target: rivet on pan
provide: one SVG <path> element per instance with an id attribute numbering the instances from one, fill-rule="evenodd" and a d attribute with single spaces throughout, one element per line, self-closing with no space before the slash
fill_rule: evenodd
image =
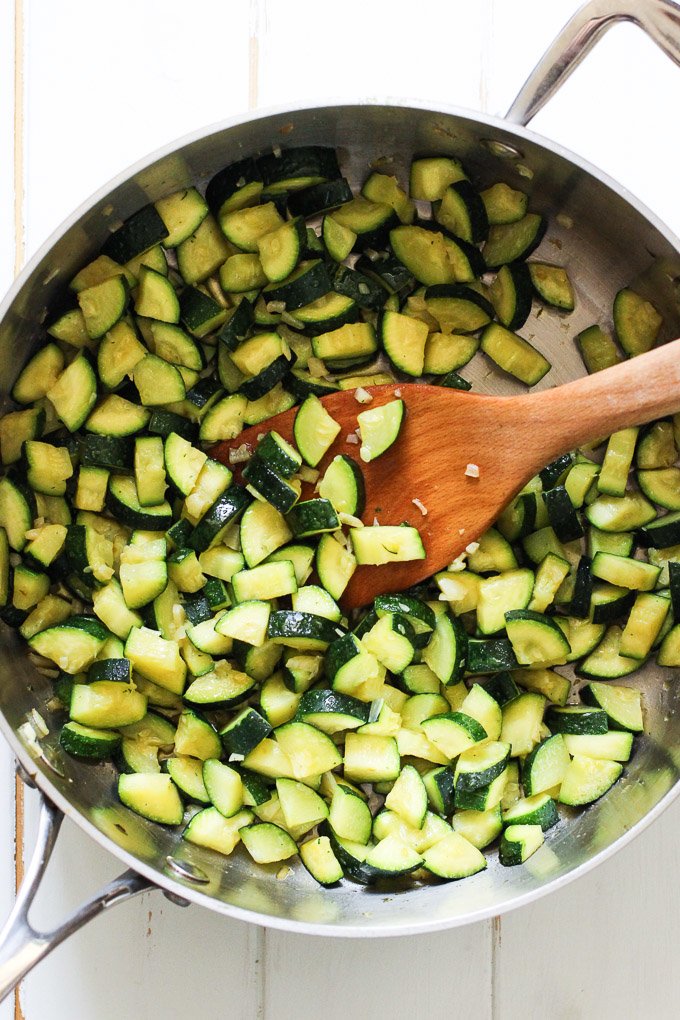
<path id="1" fill-rule="evenodd" d="M 210 881 L 209 877 L 198 867 L 186 861 L 181 861 L 174 858 L 170 855 L 167 855 L 166 860 L 167 866 L 183 878 L 191 882 L 198 884 L 208 884 Z"/>
<path id="2" fill-rule="evenodd" d="M 492 154 L 501 158 L 514 159 L 519 158 L 523 158 L 522 152 L 514 146 L 507 143 L 492 139 L 482 139 L 482 143 Z"/>
<path id="3" fill-rule="evenodd" d="M 176 894 L 166 890 L 163 890 L 163 896 L 171 902 L 177 906 L 183 907 L 187 907 L 191 904 L 188 900 Z"/>

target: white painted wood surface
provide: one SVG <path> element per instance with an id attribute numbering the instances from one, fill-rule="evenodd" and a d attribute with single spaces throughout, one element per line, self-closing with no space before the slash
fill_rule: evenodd
<path id="1" fill-rule="evenodd" d="M 4 291 L 24 253 L 28 257 L 80 200 L 138 157 L 183 133 L 250 107 L 334 97 L 410 96 L 499 114 L 508 106 L 531 67 L 578 4 L 573 0 L 447 0 L 420 0 L 415 21 L 403 6 L 384 0 L 345 0 L 332 27 L 319 0 L 201 0 L 189 6 L 174 0 L 120 0 L 104 9 L 90 0 L 1 0 L 0 13 L 0 286 Z M 680 970 L 674 961 L 680 934 L 680 894 L 675 877 L 680 859 L 680 806 L 676 806 L 637 841 L 593 874 L 555 895 L 497 921 L 416 939 L 361 941 L 318 940 L 260 929 L 194 908 L 181 910 L 154 892 L 116 909 L 62 946 L 25 981 L 18 1002 L 0 1005 L 0 1020 L 22 1015 L 28 1020 L 117 1020 L 147 1016 L 278 1020 L 352 1016 L 516 1018 L 670 1018 L 680 1015 Z M 639 31 L 625 26 L 610 33 L 533 125 L 608 170 L 680 233 L 675 136 L 679 73 Z M 116 862 L 67 822 L 50 869 L 36 917 L 53 923 L 116 872 Z M 9 910 L 14 888 L 14 784 L 11 757 L 0 748 L 0 913 Z M 30 849 L 35 803 L 27 793 L 26 844 Z M 15 144 L 15 69 L 20 130 Z"/>

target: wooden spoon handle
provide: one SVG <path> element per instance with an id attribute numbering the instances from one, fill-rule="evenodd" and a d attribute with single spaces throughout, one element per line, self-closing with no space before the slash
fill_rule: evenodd
<path id="1" fill-rule="evenodd" d="M 540 445 L 540 459 L 546 462 L 566 451 L 607 436 L 613 432 L 680 411 L 680 338 L 615 366 L 553 389 L 517 398 L 517 410 L 522 416 L 522 424 L 525 435 L 532 438 L 531 445 L 536 448 Z"/>

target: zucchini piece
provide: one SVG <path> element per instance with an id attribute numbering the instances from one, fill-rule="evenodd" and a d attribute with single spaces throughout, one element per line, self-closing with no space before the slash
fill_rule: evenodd
<path id="1" fill-rule="evenodd" d="M 460 180 L 466 180 L 467 176 L 460 161 L 454 157 L 434 156 L 414 159 L 411 163 L 409 181 L 409 192 L 413 199 L 433 202 L 442 199 L 447 187 Z"/>
<path id="2" fill-rule="evenodd" d="M 33 407 L 22 411 L 9 412 L 0 419 L 0 452 L 2 463 L 5 467 L 20 460 L 24 443 L 33 440 L 38 440 L 42 434 L 44 429 L 46 418 L 45 410 L 40 407 Z"/>
<path id="3" fill-rule="evenodd" d="M 103 680 L 87 684 L 75 684 L 72 691 L 69 710 L 71 720 L 89 727 L 111 729 L 127 726 L 138 722 L 146 716 L 147 698 L 137 691 L 135 685 Z"/>
<path id="4" fill-rule="evenodd" d="M 155 208 L 166 228 L 167 232 L 162 244 L 166 248 L 174 248 L 193 234 L 208 213 L 208 206 L 205 200 L 195 188 L 190 187 L 173 193 L 155 202 Z"/>
<path id="5" fill-rule="evenodd" d="M 319 333 L 312 338 L 312 347 L 314 356 L 330 363 L 329 365 L 344 368 L 362 359 L 367 359 L 378 351 L 378 343 L 373 325 L 369 322 L 360 321 L 358 322 L 348 322 L 334 329 Z"/>
<path id="6" fill-rule="evenodd" d="M 450 257 L 451 249 L 443 232 L 429 229 L 423 225 L 407 225 L 396 227 L 390 231 L 389 238 L 391 247 L 397 259 L 418 282 L 427 286 L 456 283 L 456 276 Z"/>
<path id="7" fill-rule="evenodd" d="M 159 633 L 146 627 L 133 627 L 126 638 L 125 655 L 130 661 L 134 669 L 157 685 L 175 694 L 181 695 L 184 689 L 186 678 L 186 665 L 181 657 L 177 641 L 163 638 Z"/>
<path id="8" fill-rule="evenodd" d="M 346 179 L 338 177 L 325 181 L 321 181 L 296 191 L 288 196 L 288 207 L 292 215 L 310 217 L 334 209 L 353 198 L 353 193 Z"/>
<path id="9" fill-rule="evenodd" d="M 527 210 L 528 196 L 522 192 L 512 188 L 504 182 L 498 182 L 479 193 L 484 204 L 490 225 L 512 223 L 522 219 Z"/>
<path id="10" fill-rule="evenodd" d="M 648 301 L 629 288 L 624 288 L 617 293 L 614 301 L 613 316 L 616 336 L 624 352 L 631 357 L 649 350 L 653 347 L 657 339 L 663 320 L 657 309 Z"/>
<path id="11" fill-rule="evenodd" d="M 308 334 L 315 335 L 331 332 L 347 324 L 356 322 L 359 317 L 359 304 L 352 298 L 334 291 L 330 292 L 295 310 L 295 318 L 305 329 Z M 297 334 L 287 337 L 297 356 L 300 368 L 305 367 L 300 357 L 299 350 L 295 346 L 295 340 L 299 343 L 301 338 Z M 307 357 L 312 353 L 313 347 L 307 339 Z"/>
<path id="12" fill-rule="evenodd" d="M 133 370 L 133 380 L 139 394 L 139 399 L 144 406 L 155 406 L 178 402 L 184 400 L 186 393 L 186 388 L 182 376 L 177 367 L 155 355 L 147 354 L 137 362 Z"/>
<path id="13" fill-rule="evenodd" d="M 173 286 L 166 276 L 142 265 L 134 300 L 135 314 L 166 323 L 178 323 L 180 318 L 180 307 L 178 298 Z"/>
<path id="14" fill-rule="evenodd" d="M 189 333 L 198 338 L 205 337 L 228 319 L 229 311 L 216 301 L 215 298 L 192 286 L 186 286 L 180 294 L 180 307 L 181 319 Z"/>
<path id="15" fill-rule="evenodd" d="M 84 427 L 90 433 L 105 437 L 122 437 L 135 434 L 146 427 L 152 412 L 115 394 L 110 394 L 101 400 L 86 420 Z"/>
<path id="16" fill-rule="evenodd" d="M 483 352 L 504 371 L 530 386 L 536 385 L 550 370 L 552 364 L 526 340 L 497 323 L 491 323 L 483 330 L 480 347 Z"/>
<path id="17" fill-rule="evenodd" d="M 577 345 L 586 369 L 591 374 L 614 365 L 623 360 L 614 340 L 597 325 L 593 325 L 580 332 L 575 339 Z"/>
<path id="18" fill-rule="evenodd" d="M 345 739 L 344 776 L 352 782 L 357 783 L 392 781 L 397 779 L 401 770 L 399 749 L 395 737 L 348 732 Z"/>
<path id="19" fill-rule="evenodd" d="M 515 331 L 522 327 L 530 314 L 532 302 L 532 282 L 529 270 L 525 262 L 514 262 L 501 267 L 489 289 L 488 293 L 499 321 L 505 328 Z"/>
<path id="20" fill-rule="evenodd" d="M 339 599 L 344 591 L 356 568 L 357 564 L 356 557 L 341 543 L 336 540 L 330 532 L 321 536 L 316 552 L 315 566 L 320 580 L 324 587 L 334 599 Z"/>
<path id="21" fill-rule="evenodd" d="M 97 380 L 91 364 L 86 355 L 81 354 L 64 370 L 47 392 L 47 396 L 59 418 L 70 432 L 74 432 L 84 423 L 96 402 L 97 396 Z"/>
<path id="22" fill-rule="evenodd" d="M 425 309 L 438 323 L 443 333 L 462 332 L 474 332 L 489 323 L 494 313 L 493 305 L 474 289 L 461 283 L 428 286 L 424 292 Z"/>
<path id="23" fill-rule="evenodd" d="M 327 252 L 334 261 L 340 263 L 346 259 L 352 250 L 357 240 L 357 235 L 353 230 L 339 223 L 330 216 L 324 216 L 322 223 L 322 237 Z M 328 201 L 325 194 L 323 198 L 319 195 L 319 201 Z M 318 186 L 324 188 L 327 186 Z"/>
<path id="24" fill-rule="evenodd" d="M 13 400 L 20 404 L 29 404 L 44 397 L 55 384 L 64 371 L 64 357 L 60 348 L 55 343 L 48 343 L 29 359 L 21 371 L 12 389 L 11 394 Z"/>
<path id="25" fill-rule="evenodd" d="M 502 811 L 502 821 L 504 825 L 539 825 L 544 832 L 556 825 L 560 819 L 554 799 L 547 793 L 543 792 L 517 800 L 513 805 Z"/>
<path id="26" fill-rule="evenodd" d="M 122 317 L 126 309 L 128 298 L 128 288 L 123 276 L 114 276 L 100 283 L 82 290 L 78 293 L 77 298 L 84 320 L 86 330 L 91 340 L 95 340 L 104 336 Z"/>
<path id="27" fill-rule="evenodd" d="M 47 331 L 50 336 L 69 344 L 77 348 L 88 347 L 92 344 L 86 329 L 84 317 L 79 307 L 67 310 L 49 325 Z"/>
<path id="28" fill-rule="evenodd" d="M 24 455 L 27 469 L 26 476 L 28 482 L 34 492 L 39 492 L 49 495 L 63 495 L 66 491 L 66 484 L 73 474 L 73 466 L 68 450 L 64 447 L 57 447 L 51 444 L 33 440 L 26 440 L 24 447 Z"/>
<path id="29" fill-rule="evenodd" d="M 595 706 L 603 710 L 607 716 L 609 727 L 614 730 L 630 731 L 634 733 L 643 731 L 643 721 L 640 692 L 628 687 L 593 681 L 582 688 L 581 693 L 582 700 L 587 704 Z"/>
<path id="30" fill-rule="evenodd" d="M 603 796 L 620 777 L 624 767 L 617 762 L 600 759 L 594 759 L 577 753 L 571 760 L 563 779 L 559 795 L 559 802 L 571 806 L 582 806 L 593 802 Z"/>
<path id="31" fill-rule="evenodd" d="M 278 778 L 276 782 L 276 789 L 286 828 L 291 832 L 302 834 L 322 822 L 328 817 L 329 811 L 327 804 L 316 792 L 302 782 L 288 778 Z"/>
<path id="32" fill-rule="evenodd" d="M 537 295 L 544 303 L 564 311 L 572 311 L 575 305 L 574 292 L 566 270 L 562 267 L 540 262 L 527 263 L 532 285 Z"/>
<path id="33" fill-rule="evenodd" d="M 381 342 L 393 366 L 410 376 L 419 377 L 423 373 L 425 361 L 425 350 L 428 333 L 427 324 L 411 317 L 394 311 L 385 311 L 381 318 L 379 332 Z"/>
<path id="34" fill-rule="evenodd" d="M 102 384 L 108 389 L 116 389 L 123 381 L 134 369 L 137 363 L 146 355 L 147 351 L 138 338 L 135 330 L 128 318 L 123 318 L 114 325 L 102 338 L 99 344 L 97 355 L 97 371 Z"/>
<path id="35" fill-rule="evenodd" d="M 377 565 L 425 558 L 425 552 L 421 538 L 416 528 L 401 525 L 399 526 L 373 526 L 350 529 L 350 537 L 357 564 L 368 564 Z"/>
<path id="36" fill-rule="evenodd" d="M 562 783 L 570 764 L 570 757 L 561 731 L 548 737 L 533 748 L 524 761 L 522 768 L 522 782 L 526 796 L 533 796 L 550 790 Z"/>
<path id="37" fill-rule="evenodd" d="M 258 566 L 235 573 L 231 580 L 235 599 L 239 602 L 245 602 L 263 599 L 274 599 L 290 595 L 297 591 L 297 584 L 293 564 L 286 560 L 273 563 L 263 563 Z"/>
<path id="38" fill-rule="evenodd" d="M 645 660 L 649 654 L 660 633 L 670 609 L 670 599 L 662 595 L 649 592 L 644 592 L 637 595 L 621 637 L 620 648 L 620 653 L 627 657 Z"/>
<path id="39" fill-rule="evenodd" d="M 203 356 L 198 346 L 187 333 L 173 322 L 165 321 L 152 321 L 149 326 L 151 336 L 149 341 L 152 351 L 155 355 L 172 364 L 185 367 L 200 372 L 204 366 Z"/>
<path id="40" fill-rule="evenodd" d="M 233 483 L 218 498 L 197 524 L 189 536 L 187 545 L 198 553 L 202 553 L 210 547 L 219 545 L 230 525 L 235 522 L 252 500 L 250 494 L 242 487 Z"/>
<path id="41" fill-rule="evenodd" d="M 312 467 L 316 467 L 337 437 L 340 431 L 340 424 L 336 422 L 326 410 L 319 398 L 312 394 L 308 396 L 297 411 L 294 426 L 294 435 L 297 446 L 306 463 Z"/>
<path id="42" fill-rule="evenodd" d="M 88 727 L 73 721 L 69 721 L 61 728 L 59 740 L 61 746 L 66 752 L 74 757 L 97 761 L 109 758 L 116 752 L 121 742 L 121 735 L 114 730 L 110 730 Z"/>
<path id="43" fill-rule="evenodd" d="M 257 239 L 257 249 L 260 262 L 266 281 L 277 283 L 286 279 L 295 269 L 301 257 L 306 240 L 306 227 L 305 222 L 301 215 L 287 221 Z"/>
<path id="44" fill-rule="evenodd" d="M 636 479 L 641 490 L 648 499 L 659 506 L 671 511 L 680 511 L 680 468 L 674 467 L 669 467 L 650 470 L 637 470 Z"/>
<path id="45" fill-rule="evenodd" d="M 126 219 L 123 225 L 111 234 L 102 245 L 102 253 L 121 265 L 130 261 L 163 241 L 168 235 L 168 231 L 160 215 L 153 205 L 148 204 Z"/>
<path id="46" fill-rule="evenodd" d="M 205 280 L 216 272 L 231 252 L 231 250 L 214 218 L 209 213 L 203 219 L 193 234 L 186 238 L 176 247 L 177 267 L 185 284 L 192 286 Z"/>
<path id="47" fill-rule="evenodd" d="M 255 599 L 242 601 L 240 605 L 235 606 L 220 617 L 216 625 L 217 633 L 229 638 L 237 639 L 249 645 L 256 647 L 261 647 L 265 644 L 270 613 L 270 607 L 267 602 Z"/>
<path id="48" fill-rule="evenodd" d="M 483 726 L 477 720 L 462 712 L 441 713 L 422 722 L 421 727 L 427 737 L 447 758 L 451 759 L 470 749 L 477 743 L 487 740 L 487 733 Z"/>
<path id="49" fill-rule="evenodd" d="M 678 529 L 678 539 L 674 541 L 672 537 L 666 541 L 673 528 L 669 528 L 665 534 L 666 524 L 671 525 L 675 522 L 667 519 L 670 515 L 655 522 L 656 512 L 651 503 L 640 493 L 633 492 L 621 497 L 600 497 L 585 508 L 585 515 L 590 524 L 605 532 L 620 532 L 640 530 L 648 543 L 657 547 L 671 545 L 680 540 L 680 529 Z M 659 527 L 659 542 L 656 546 L 656 539 L 649 541 L 648 532 Z"/>
<path id="50" fill-rule="evenodd" d="M 221 220 L 221 213 L 233 209 L 242 208 L 258 201 L 263 187 L 262 177 L 255 160 L 251 156 L 229 165 L 213 176 L 206 187 L 206 200 L 212 213 Z"/>
<path id="51" fill-rule="evenodd" d="M 521 665 L 542 666 L 564 663 L 570 650 L 569 642 L 561 630 L 550 617 L 528 610 L 512 610 L 505 614 L 507 634 L 517 660 Z"/>
<path id="52" fill-rule="evenodd" d="M 332 180 L 340 177 L 340 173 L 336 151 L 333 147 L 313 146 L 299 146 L 273 152 L 257 158 L 257 169 L 268 191 L 273 194 L 290 191 L 296 191 L 326 180 Z"/>
<path id="53" fill-rule="evenodd" d="M 279 512 L 286 513 L 290 512 L 298 501 L 300 493 L 300 485 L 293 480 L 285 480 L 264 461 L 254 456 L 243 470 L 243 477 L 250 489 L 267 501 Z"/>
<path id="54" fill-rule="evenodd" d="M 468 242 L 476 244 L 485 240 L 488 234 L 489 224 L 485 206 L 479 194 L 470 181 L 464 179 L 453 183 L 446 189 L 435 211 L 435 219 L 454 235 Z"/>
<path id="55" fill-rule="evenodd" d="M 596 553 L 591 568 L 593 576 L 615 586 L 641 591 L 650 591 L 655 587 L 661 568 L 658 566 L 628 557 L 618 556 L 600 551 Z"/>
<path id="56" fill-rule="evenodd" d="M 253 821 L 255 815 L 249 810 L 245 809 L 237 811 L 233 816 L 226 818 L 220 813 L 216 807 L 209 807 L 200 811 L 193 816 L 184 830 L 182 835 L 185 840 L 196 845 L 208 848 L 225 855 L 231 854 L 240 841 L 240 830 Z"/>
<path id="57" fill-rule="evenodd" d="M 660 468 L 669 468 L 677 461 L 678 451 L 675 445 L 673 423 L 667 420 L 659 420 L 641 430 L 635 458 L 637 468 L 641 470 L 650 470 Z"/>
<path id="58" fill-rule="evenodd" d="M 591 653 L 578 665 L 577 670 L 578 675 L 594 680 L 607 679 L 615 679 L 628 675 L 638 669 L 642 664 L 639 660 L 621 655 L 620 650 L 622 631 L 619 626 L 610 626 L 601 641 Z"/>
<path id="59" fill-rule="evenodd" d="M 262 291 L 262 297 L 267 304 L 283 302 L 287 311 L 292 312 L 305 306 L 323 296 L 333 289 L 331 280 L 325 263 L 319 259 L 301 261 L 293 272 L 281 282 L 268 284 Z"/>
<path id="60" fill-rule="evenodd" d="M 120 775 L 118 781 L 118 796 L 124 805 L 143 817 L 158 823 L 168 825 L 178 825 L 182 822 L 184 810 L 177 788 L 168 774 L 159 774 L 133 773 Z"/>
<path id="61" fill-rule="evenodd" d="M 380 456 L 396 442 L 403 423 L 405 408 L 402 399 L 395 399 L 379 407 L 360 412 L 357 416 L 361 437 L 360 457 L 366 464 Z"/>
<path id="62" fill-rule="evenodd" d="M 340 225 L 352 231 L 356 236 L 355 246 L 360 249 L 383 247 L 387 239 L 390 229 L 400 222 L 392 206 L 388 203 L 372 201 L 361 194 L 348 200 L 328 215 Z"/>
<path id="63" fill-rule="evenodd" d="M 544 842 L 543 830 L 541 824 L 512 824 L 505 829 L 502 835 L 499 847 L 499 861 L 504 866 L 513 866 L 524 863 Z"/>
<path id="64" fill-rule="evenodd" d="M 154 506 L 142 506 L 139 501 L 134 478 L 123 475 L 114 474 L 110 476 L 108 491 L 106 497 L 106 505 L 114 517 L 122 523 L 132 528 L 164 531 L 172 522 L 172 511 L 169 503 L 164 501 Z"/>
<path id="65" fill-rule="evenodd" d="M 341 526 L 333 506 L 327 499 L 317 498 L 297 503 L 289 510 L 286 519 L 288 524 L 296 538 L 302 538 L 326 532 L 337 531 Z"/>
<path id="66" fill-rule="evenodd" d="M 629 428 L 613 433 L 609 438 L 601 470 L 597 480 L 597 487 L 600 492 L 610 496 L 621 497 L 625 496 L 629 472 L 632 462 L 639 431 L 639 428 Z"/>
<path id="67" fill-rule="evenodd" d="M 244 845 L 255 862 L 259 864 L 266 864 L 286 860 L 297 854 L 298 849 L 294 839 L 282 828 L 270 822 L 260 822 L 244 826 L 238 831 Z"/>
<path id="68" fill-rule="evenodd" d="M 477 622 L 482 634 L 491 635 L 504 628 L 506 611 L 526 609 L 531 599 L 534 586 L 534 572 L 524 567 L 480 580 L 478 589 Z"/>
<path id="69" fill-rule="evenodd" d="M 248 567 L 256 567 L 275 551 L 286 544 L 293 536 L 283 516 L 270 504 L 255 500 L 246 509 L 241 519 L 239 531 L 243 556 Z"/>
<path id="70" fill-rule="evenodd" d="M 490 227 L 487 239 L 483 248 L 483 256 L 487 266 L 491 269 L 497 268 L 504 264 L 527 258 L 539 245 L 547 228 L 547 220 L 537 213 L 526 213 L 521 219 L 510 223 L 496 224 Z"/>

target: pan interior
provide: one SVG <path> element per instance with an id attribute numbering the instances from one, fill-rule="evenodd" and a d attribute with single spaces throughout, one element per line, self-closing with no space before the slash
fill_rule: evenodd
<path id="1" fill-rule="evenodd" d="M 137 166 L 77 212 L 32 261 L 3 306 L 0 327 L 0 384 L 5 401 L 18 370 L 41 338 L 44 321 L 58 302 L 69 279 L 96 252 L 109 231 L 142 205 L 191 183 L 204 182 L 227 163 L 283 145 L 323 144 L 337 147 L 343 171 L 356 189 L 372 168 L 395 174 L 405 182 L 413 154 L 454 154 L 462 160 L 474 182 L 483 187 L 500 180 L 530 193 L 530 208 L 549 216 L 549 228 L 536 257 L 566 266 L 575 285 L 578 306 L 568 317 L 536 307 L 522 332 L 553 362 L 553 369 L 537 388 L 547 388 L 584 374 L 574 335 L 594 322 L 608 327 L 615 293 L 630 284 L 656 304 L 664 316 L 663 340 L 680 334 L 680 258 L 677 241 L 653 217 L 585 163 L 538 137 L 495 120 L 404 106 L 350 105 L 271 114 L 201 133 Z M 568 880 L 618 846 L 677 793 L 680 728 L 675 710 L 679 697 L 670 672 L 651 665 L 633 676 L 632 684 L 643 691 L 646 727 L 624 776 L 600 802 L 561 821 L 541 849 L 521 868 L 502 869 L 491 854 L 487 871 L 458 884 L 373 890 L 348 883 L 323 891 L 298 862 L 284 879 L 277 878 L 277 867 L 257 867 L 244 852 L 225 858 L 183 842 L 178 833 L 139 819 L 117 801 L 113 767 L 84 765 L 62 753 L 58 744 L 60 716 L 51 709 L 52 685 L 34 670 L 19 639 L 4 627 L 1 640 L 0 724 L 19 758 L 41 788 L 87 831 L 132 866 L 168 889 L 209 907 L 271 925 L 330 935 L 387 935 L 448 927 L 502 912 Z M 508 394 L 524 390 L 479 357 L 466 372 L 478 392 Z M 32 759 L 16 732 L 35 707 L 51 730 L 43 742 L 44 758 Z"/>

